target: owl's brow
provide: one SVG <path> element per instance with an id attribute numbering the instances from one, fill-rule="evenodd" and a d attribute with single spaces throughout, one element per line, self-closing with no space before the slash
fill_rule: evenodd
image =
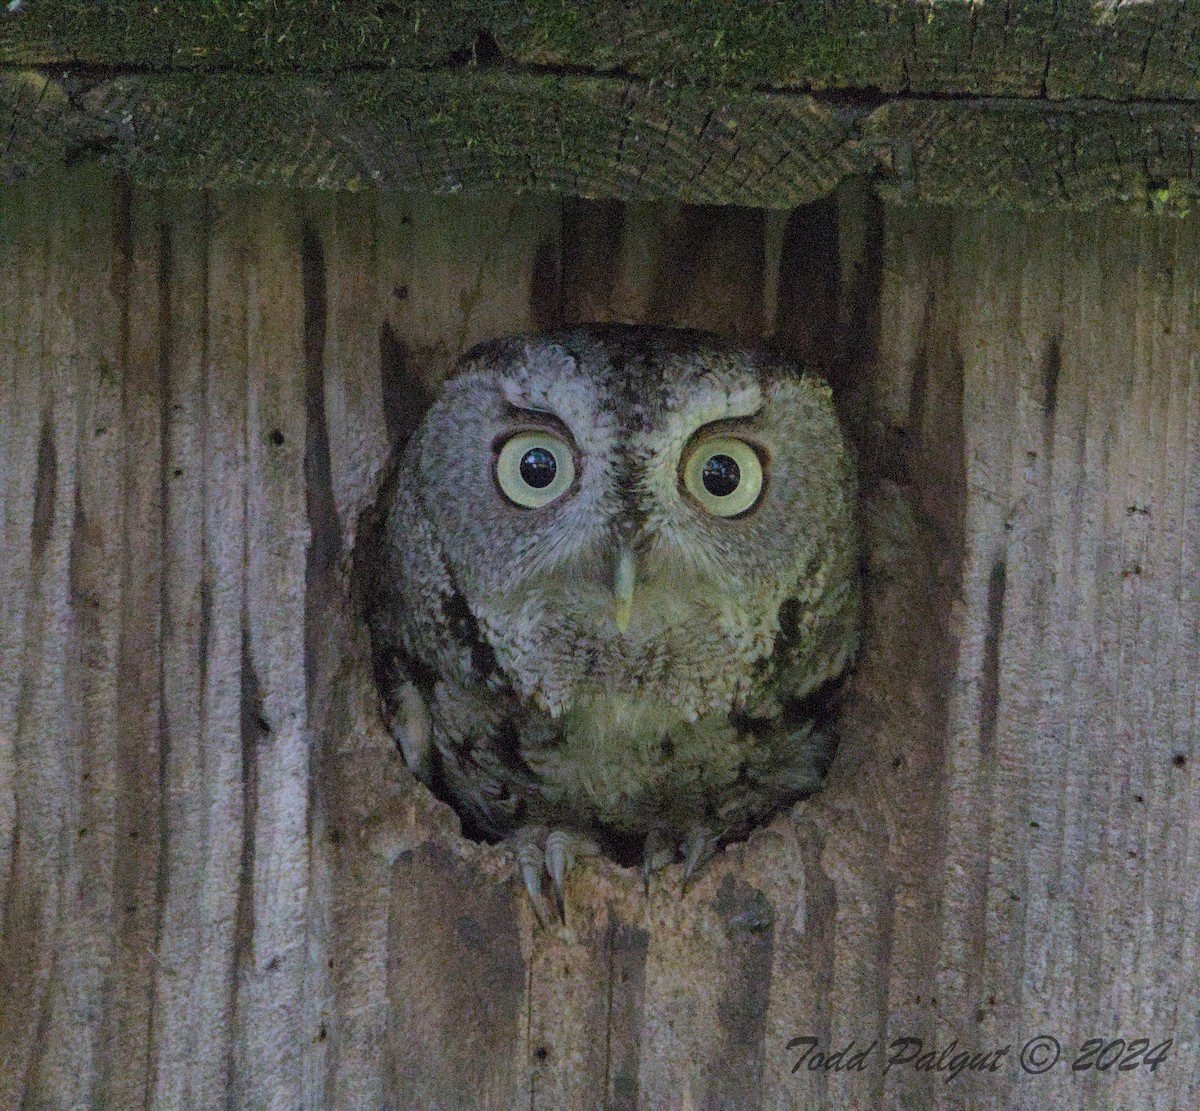
<path id="1" fill-rule="evenodd" d="M 688 435 L 689 443 L 708 436 L 725 432 L 741 432 L 754 425 L 759 409 L 752 412 L 740 415 L 721 417 L 698 424 Z"/>
<path id="2" fill-rule="evenodd" d="M 703 411 L 723 410 L 720 416 L 716 416 L 710 421 L 705 423 L 716 423 L 720 421 L 743 421 L 757 416 L 762 410 L 767 400 L 762 391 L 758 390 L 742 389 L 724 399 L 723 404 L 714 405 L 711 401 L 701 400 L 691 406 L 684 405 L 683 411 L 699 409 Z"/>
<path id="3" fill-rule="evenodd" d="M 567 424 L 552 411 L 531 406 L 521 406 L 507 400 L 503 416 L 505 420 L 516 425 L 531 425 L 535 427 L 547 427 L 557 432 L 570 443 L 574 444 L 574 436 Z M 508 432 L 499 437 L 498 443 L 507 438 Z"/>
<path id="4" fill-rule="evenodd" d="M 689 435 L 684 445 L 681 455 L 681 463 L 695 446 L 707 439 L 718 437 L 722 434 L 737 434 L 754 449 L 759 456 L 763 468 L 764 484 L 769 473 L 772 456 L 766 444 L 753 434 L 747 435 L 748 426 L 751 430 L 758 410 L 742 416 L 719 418 L 697 426 Z"/>
<path id="5" fill-rule="evenodd" d="M 536 403 L 522 383 L 511 378 L 500 378 L 500 393 L 506 405 L 516 409 L 536 413 L 551 413 L 547 406 Z"/>

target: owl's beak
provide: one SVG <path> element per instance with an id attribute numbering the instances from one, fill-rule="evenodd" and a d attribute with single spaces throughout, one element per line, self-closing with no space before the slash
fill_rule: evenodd
<path id="1" fill-rule="evenodd" d="M 615 616 L 616 626 L 622 635 L 626 632 L 630 618 L 636 578 L 636 567 L 633 549 L 626 542 L 621 542 L 618 551 L 618 557 L 614 574 Z"/>

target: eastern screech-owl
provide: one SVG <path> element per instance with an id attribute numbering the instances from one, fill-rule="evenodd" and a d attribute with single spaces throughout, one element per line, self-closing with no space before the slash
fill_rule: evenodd
<path id="1" fill-rule="evenodd" d="M 647 871 L 682 855 L 686 880 L 717 847 L 819 786 L 830 742 L 815 715 L 821 689 L 844 672 L 856 651 L 859 613 L 854 466 L 825 382 L 786 360 L 700 332 L 610 325 L 498 339 L 468 351 L 406 447 L 383 536 L 371 625 L 392 726 L 411 766 L 453 803 L 476 833 L 511 839 L 536 907 L 545 864 L 561 911 L 563 875 L 577 853 L 605 848 L 640 853 Z"/>

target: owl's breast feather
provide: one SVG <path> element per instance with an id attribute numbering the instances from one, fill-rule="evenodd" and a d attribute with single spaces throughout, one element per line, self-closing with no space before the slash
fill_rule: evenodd
<path id="1" fill-rule="evenodd" d="M 577 743 L 587 743 L 602 749 L 616 748 L 625 749 L 649 742 L 656 742 L 684 720 L 679 708 L 652 696 L 636 692 L 618 691 L 582 698 L 564 715 L 563 726 L 564 737 Z"/>
<path id="2" fill-rule="evenodd" d="M 672 725 L 722 713 L 739 712 L 763 675 L 755 663 L 771 652 L 778 629 L 777 607 L 767 603 L 734 607 L 721 595 L 667 597 L 660 591 L 644 600 L 627 633 L 618 631 L 610 613 L 612 599 L 583 585 L 575 598 L 555 606 L 545 599 L 506 611 L 504 605 L 484 608 L 482 627 L 494 651 L 505 681 L 518 696 L 557 718 L 593 723 L 583 731 L 591 734 L 659 734 Z"/>
<path id="3" fill-rule="evenodd" d="M 740 737 L 725 714 L 714 714 L 693 722 L 685 719 L 678 708 L 661 699 L 621 692 L 585 698 L 562 716 L 559 744 L 523 753 L 528 763 L 551 794 L 618 827 L 640 828 L 649 811 L 661 810 L 666 800 L 693 795 L 698 789 L 735 780 L 748 738 Z"/>

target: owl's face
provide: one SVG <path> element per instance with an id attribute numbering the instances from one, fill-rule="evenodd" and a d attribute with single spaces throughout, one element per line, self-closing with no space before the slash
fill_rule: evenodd
<path id="1" fill-rule="evenodd" d="M 824 383 L 779 360 L 699 333 L 613 326 L 494 341 L 468 353 L 418 430 L 401 477 L 424 506 L 453 576 L 514 686 L 559 711 L 588 688 L 678 689 L 680 672 L 718 674 L 771 654 L 781 606 L 806 576 L 820 575 L 852 545 L 853 466 Z"/>

